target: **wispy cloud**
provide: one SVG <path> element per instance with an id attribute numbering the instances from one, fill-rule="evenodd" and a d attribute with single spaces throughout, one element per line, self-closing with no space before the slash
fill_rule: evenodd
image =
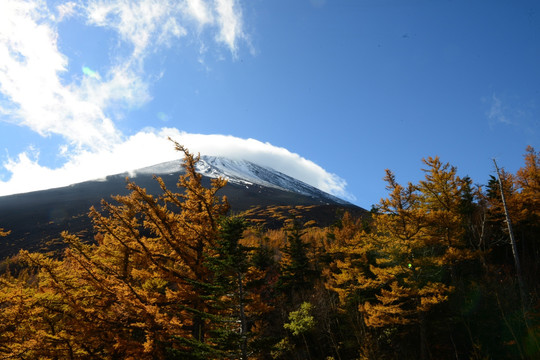
<path id="1" fill-rule="evenodd" d="M 238 6 L 234 0 L 216 0 L 216 9 L 218 22 L 221 29 L 217 38 L 220 41 L 228 45 L 232 52 L 236 53 L 238 39 L 245 37 L 243 30 L 241 12 Z"/>
<path id="2" fill-rule="evenodd" d="M 143 59 L 148 51 L 164 45 L 170 46 L 173 41 L 188 34 L 186 26 L 182 25 L 183 19 L 195 24 L 199 32 L 206 27 L 214 27 L 218 29 L 216 39 L 227 46 L 233 54 L 236 53 L 239 40 L 246 38 L 243 30 L 241 9 L 236 0 L 216 0 L 212 1 L 194 0 L 187 0 L 181 3 L 173 0 L 90 0 L 86 8 L 88 23 L 92 25 L 110 28 L 116 30 L 123 40 L 133 45 L 132 59 Z"/>
<path id="3" fill-rule="evenodd" d="M 149 0 L 136 1 L 130 0 L 90 0 L 86 8 L 88 23 L 91 25 L 110 28 L 118 32 L 123 41 L 130 43 L 133 47 L 132 59 L 143 59 L 147 50 L 150 45 L 159 47 L 165 45 L 170 46 L 171 41 L 187 34 L 186 29 L 179 24 L 176 17 L 180 9 L 174 1 L 162 0 L 163 1 Z"/>
<path id="4" fill-rule="evenodd" d="M 173 150 L 173 145 L 166 137 L 170 137 L 186 146 L 190 151 L 206 155 L 225 156 L 234 159 L 243 159 L 273 168 L 303 181 L 322 190 L 340 197 L 352 200 L 352 196 L 346 192 L 346 182 L 334 174 L 329 173 L 315 163 L 285 149 L 253 139 L 243 139 L 231 136 L 194 134 L 183 132 L 173 128 L 163 128 L 159 130 L 145 130 L 134 135 L 108 149 L 97 151 L 84 151 L 71 155 L 66 163 L 58 169 L 52 169 L 39 165 L 39 154 L 20 154 L 17 158 L 9 160 L 5 165 L 13 174 L 10 180 L 4 182 L 0 181 L 0 195 L 64 186 L 82 181 L 101 178 L 109 175 L 153 165 L 157 163 L 179 159 L 181 154 Z M 37 176 L 41 181 L 34 181 Z"/>
<path id="5" fill-rule="evenodd" d="M 506 96 L 494 94 L 487 100 L 483 100 L 490 108 L 486 111 L 486 115 L 490 122 L 490 126 L 501 125 L 510 126 L 515 130 L 532 139 L 538 134 L 538 118 L 535 114 L 537 113 L 538 103 L 537 99 L 525 99 L 515 96 Z"/>
<path id="6" fill-rule="evenodd" d="M 493 121 L 506 124 L 510 124 L 512 123 L 509 119 L 506 113 L 506 109 L 504 107 L 500 98 L 493 94 L 491 100 L 490 108 L 487 114 L 488 118 Z"/>
<path id="7" fill-rule="evenodd" d="M 65 3 L 59 4 L 56 8 L 58 15 L 57 21 L 59 22 L 64 20 L 65 18 L 69 18 L 75 15 L 76 15 L 77 11 L 78 4 L 75 2 L 70 1 Z"/>

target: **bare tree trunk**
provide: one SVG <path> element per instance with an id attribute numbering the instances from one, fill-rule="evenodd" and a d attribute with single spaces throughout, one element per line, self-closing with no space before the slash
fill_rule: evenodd
<path id="1" fill-rule="evenodd" d="M 505 213 L 512 249 L 514 259 L 515 263 L 516 272 L 521 296 L 522 305 L 525 309 L 527 303 L 526 294 L 524 284 L 521 273 L 521 268 L 515 240 L 511 221 L 508 210 L 505 198 L 503 189 L 503 185 L 498 166 L 495 159 L 493 159 L 497 173 L 499 185 L 500 187 L 501 197 Z"/>
<path id="2" fill-rule="evenodd" d="M 494 158 L 493 161 L 496 168 L 501 194 L 501 198 L 502 200 L 506 218 L 515 264 L 522 305 L 522 310 L 525 324 L 533 341 L 538 349 L 540 349 L 540 346 L 534 332 L 531 328 L 528 316 L 528 306 L 529 308 L 528 297 L 525 289 L 525 285 L 522 276 L 520 263 L 515 240 L 511 221 L 507 207 L 505 198 L 503 188 L 502 180 L 500 176 L 499 169 Z"/>
<path id="3" fill-rule="evenodd" d="M 242 280 L 242 274 L 238 272 L 237 278 L 238 282 L 239 298 L 239 312 L 241 328 L 240 331 L 241 341 L 240 345 L 241 349 L 241 360 L 248 360 L 247 351 L 247 320 L 245 315 L 244 302 L 244 296 Z"/>

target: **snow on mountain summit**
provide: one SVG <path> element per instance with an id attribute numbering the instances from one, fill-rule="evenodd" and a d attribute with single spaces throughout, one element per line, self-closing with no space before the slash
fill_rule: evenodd
<path id="1" fill-rule="evenodd" d="M 243 160 L 234 160 L 229 158 L 212 156 L 201 156 L 200 160 L 197 164 L 197 169 L 202 175 L 213 178 L 221 177 L 227 180 L 228 182 L 246 186 L 259 185 L 297 193 L 330 202 L 344 204 L 349 204 L 348 202 L 334 196 L 290 176 L 270 168 L 261 166 L 249 161 Z M 134 171 L 134 174 L 154 174 L 159 175 L 176 173 L 182 171 L 181 164 L 178 160 L 163 163 L 140 169 Z"/>

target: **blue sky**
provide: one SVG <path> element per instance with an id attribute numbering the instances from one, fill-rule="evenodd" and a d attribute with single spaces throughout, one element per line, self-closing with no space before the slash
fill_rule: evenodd
<path id="1" fill-rule="evenodd" d="M 64 185 L 169 160 L 177 156 L 165 137 L 170 136 L 197 152 L 247 159 L 276 168 L 368 209 L 385 196 L 384 169 L 394 170 L 400 183 L 421 179 L 421 158 L 437 155 L 481 185 L 494 173 L 492 158 L 512 173 L 522 165 L 526 145 L 540 148 L 540 3 L 536 1 L 514 1 L 288 0 L 194 0 L 88 1 L 3 0 L 0 4 L 0 195 Z"/>

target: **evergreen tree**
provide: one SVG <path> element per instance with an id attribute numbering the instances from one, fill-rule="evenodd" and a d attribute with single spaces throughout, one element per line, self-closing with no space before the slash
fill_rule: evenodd
<path id="1" fill-rule="evenodd" d="M 252 258 L 253 249 L 242 244 L 241 240 L 247 225 L 243 219 L 238 217 L 226 217 L 220 223 L 219 236 L 214 247 L 213 255 L 207 259 L 209 268 L 214 272 L 212 291 L 216 302 L 217 314 L 216 321 L 221 324 L 213 332 L 217 346 L 226 358 L 247 359 L 253 353 L 252 342 L 254 336 L 253 329 L 255 322 L 269 308 L 262 303 L 258 293 L 254 291 L 254 284 L 263 276 L 262 272 L 257 270 L 253 265 Z"/>
<path id="2" fill-rule="evenodd" d="M 287 242 L 282 250 L 281 269 L 281 273 L 277 284 L 279 289 L 287 296 L 290 301 L 294 301 L 297 297 L 303 299 L 306 291 L 312 288 L 314 280 L 317 274 L 312 266 L 309 254 L 310 248 L 310 244 L 302 240 L 303 232 L 298 222 L 294 219 L 290 224 L 287 230 Z"/>

